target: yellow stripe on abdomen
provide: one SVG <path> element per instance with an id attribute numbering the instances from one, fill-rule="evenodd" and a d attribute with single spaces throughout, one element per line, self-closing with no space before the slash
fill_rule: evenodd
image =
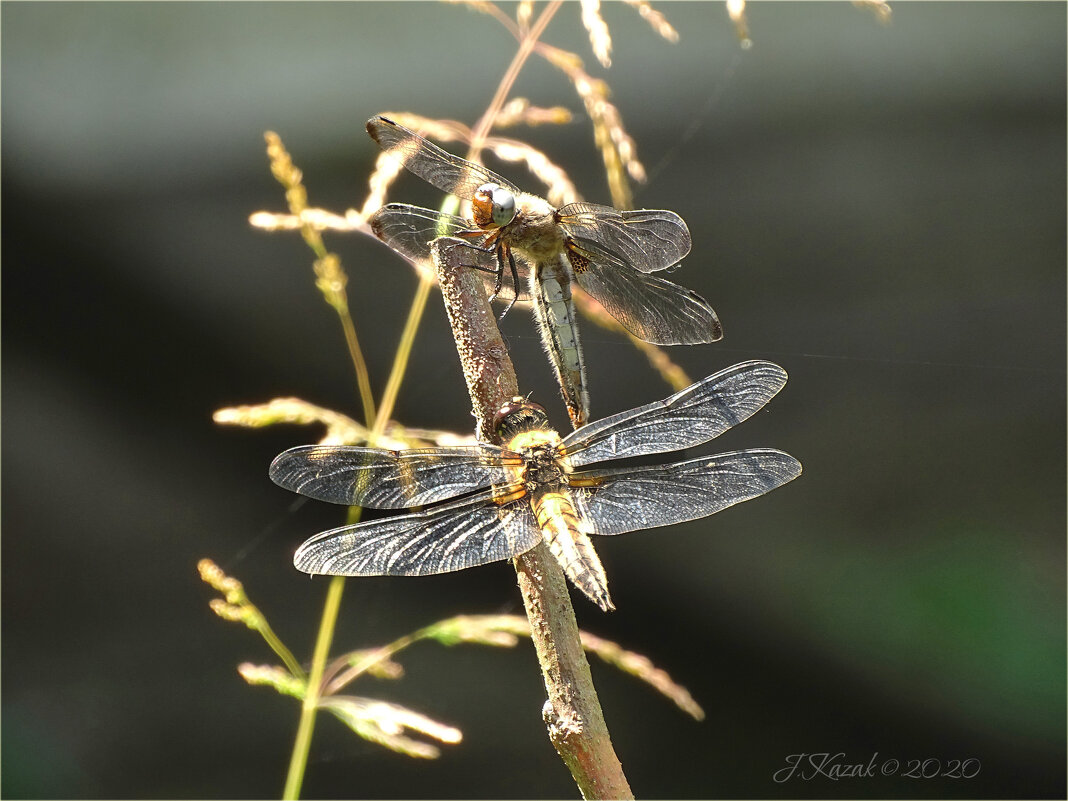
<path id="1" fill-rule="evenodd" d="M 531 499 L 533 513 L 547 545 L 573 584 L 605 611 L 615 608 L 608 594 L 606 575 L 587 533 L 585 523 L 577 514 L 569 494 L 565 488 L 537 491 Z"/>

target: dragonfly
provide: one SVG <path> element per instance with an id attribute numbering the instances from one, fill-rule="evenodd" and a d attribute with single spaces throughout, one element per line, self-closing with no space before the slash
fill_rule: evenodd
<path id="1" fill-rule="evenodd" d="M 280 486 L 317 500 L 389 510 L 426 508 L 321 532 L 304 542 L 294 554 L 296 568 L 311 574 L 356 576 L 440 574 L 516 557 L 544 541 L 570 581 L 604 612 L 614 608 L 605 572 L 590 539 L 696 520 L 767 493 L 799 476 L 802 464 L 785 452 L 766 448 L 748 449 L 653 466 L 607 466 L 601 463 L 681 450 L 704 444 L 757 412 L 787 383 L 783 368 L 767 361 L 749 361 L 724 369 L 668 397 L 585 425 L 562 438 L 550 427 L 544 408 L 520 396 L 503 405 L 494 419 L 495 444 L 394 450 L 340 445 L 306 445 L 286 450 L 271 463 L 270 478 Z"/>
<path id="2" fill-rule="evenodd" d="M 472 267 L 495 275 L 493 298 L 501 292 L 506 271 L 510 274 L 514 289 L 512 304 L 520 293 L 516 254 L 525 262 L 529 299 L 574 428 L 584 424 L 590 415 L 585 370 L 571 290 L 574 280 L 628 331 L 643 341 L 663 345 L 711 343 L 722 338 L 722 328 L 715 312 L 701 295 L 654 274 L 677 266 L 691 250 L 691 236 L 681 216 L 668 210 L 622 210 L 580 201 L 556 208 L 542 198 L 526 193 L 493 171 L 443 150 L 412 131 L 380 115 L 368 120 L 367 131 L 385 152 L 394 154 L 408 170 L 442 191 L 471 202 L 471 220 L 402 203 L 387 203 L 370 220 L 373 232 L 394 250 L 413 260 L 429 258 L 429 241 L 441 236 L 468 250 Z"/>

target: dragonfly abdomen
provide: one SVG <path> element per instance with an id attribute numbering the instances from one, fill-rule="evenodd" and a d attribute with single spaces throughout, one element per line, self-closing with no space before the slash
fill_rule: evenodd
<path id="1" fill-rule="evenodd" d="M 532 273 L 530 291 L 543 342 L 557 375 L 573 426 L 577 428 L 585 424 L 588 418 L 589 401 L 586 386 L 585 369 L 577 326 L 575 306 L 572 300 L 570 276 L 561 256 L 551 260 L 537 263 Z"/>
<path id="2" fill-rule="evenodd" d="M 571 582 L 604 611 L 615 609 L 608 592 L 606 575 L 587 533 L 585 524 L 576 511 L 567 489 L 562 485 L 536 489 L 531 498 L 532 510 L 545 542 Z"/>

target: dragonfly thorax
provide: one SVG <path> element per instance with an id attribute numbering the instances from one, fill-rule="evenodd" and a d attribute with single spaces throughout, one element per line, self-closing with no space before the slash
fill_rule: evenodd
<path id="1" fill-rule="evenodd" d="M 560 435 L 549 426 L 547 412 L 540 406 L 518 395 L 502 406 L 495 417 L 495 430 L 499 442 L 508 450 L 521 456 L 523 461 L 522 478 L 530 491 L 539 486 L 543 487 L 556 485 L 561 481 L 566 471 L 559 461 Z"/>
<path id="2" fill-rule="evenodd" d="M 532 195 L 523 194 L 517 197 L 517 208 L 514 220 L 501 232 L 502 240 L 510 247 L 516 249 L 532 262 L 555 260 L 564 252 L 565 244 L 564 232 L 557 220 L 555 208 L 542 199 Z"/>
<path id="3" fill-rule="evenodd" d="M 568 476 L 557 461 L 555 448 L 550 444 L 541 444 L 524 452 L 525 462 L 522 475 L 528 493 L 532 495 L 540 492 L 555 491 L 560 491 Z"/>
<path id="4" fill-rule="evenodd" d="M 512 192 L 496 184 L 488 183 L 481 186 L 475 193 L 472 199 L 472 218 L 476 225 L 483 229 L 503 227 L 511 223 L 516 215 L 516 200 Z"/>

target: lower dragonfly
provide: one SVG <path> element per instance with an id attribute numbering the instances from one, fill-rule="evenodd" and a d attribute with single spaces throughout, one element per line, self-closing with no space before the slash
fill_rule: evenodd
<path id="1" fill-rule="evenodd" d="M 673 269 L 690 251 L 691 237 L 681 216 L 668 210 L 621 210 L 580 201 L 557 208 L 541 198 L 521 191 L 501 176 L 480 165 L 455 156 L 391 120 L 380 116 L 368 120 L 367 131 L 386 153 L 393 154 L 407 169 L 441 190 L 471 202 L 471 220 L 401 203 L 390 203 L 378 210 L 369 221 L 374 233 L 394 250 L 413 260 L 429 258 L 429 240 L 444 236 L 467 251 L 469 266 L 495 275 L 494 296 L 501 292 L 505 272 L 510 272 L 514 289 L 511 303 L 521 294 L 515 253 L 519 255 L 542 340 L 558 379 L 574 428 L 587 422 L 589 402 L 571 287 L 574 280 L 629 332 L 641 340 L 659 345 L 702 344 L 719 340 L 723 333 L 716 313 L 701 295 L 652 273 Z"/>
<path id="2" fill-rule="evenodd" d="M 803 468 L 795 458 L 775 449 L 749 449 L 656 466 L 600 467 L 595 463 L 685 449 L 705 443 L 759 411 L 786 383 L 787 372 L 771 362 L 751 361 L 731 366 L 663 400 L 612 415 L 562 437 L 549 427 L 545 409 L 519 396 L 499 409 L 494 425 L 499 445 L 488 444 L 403 450 L 317 445 L 295 447 L 279 455 L 270 466 L 270 478 L 280 486 L 318 500 L 383 509 L 398 509 L 436 504 L 425 510 L 333 529 L 310 538 L 297 549 L 293 562 L 301 572 L 351 576 L 438 574 L 517 557 L 544 540 L 572 583 L 604 611 L 615 608 L 608 592 L 606 576 L 589 535 L 607 536 L 694 520 L 764 494 L 796 478 Z"/>

